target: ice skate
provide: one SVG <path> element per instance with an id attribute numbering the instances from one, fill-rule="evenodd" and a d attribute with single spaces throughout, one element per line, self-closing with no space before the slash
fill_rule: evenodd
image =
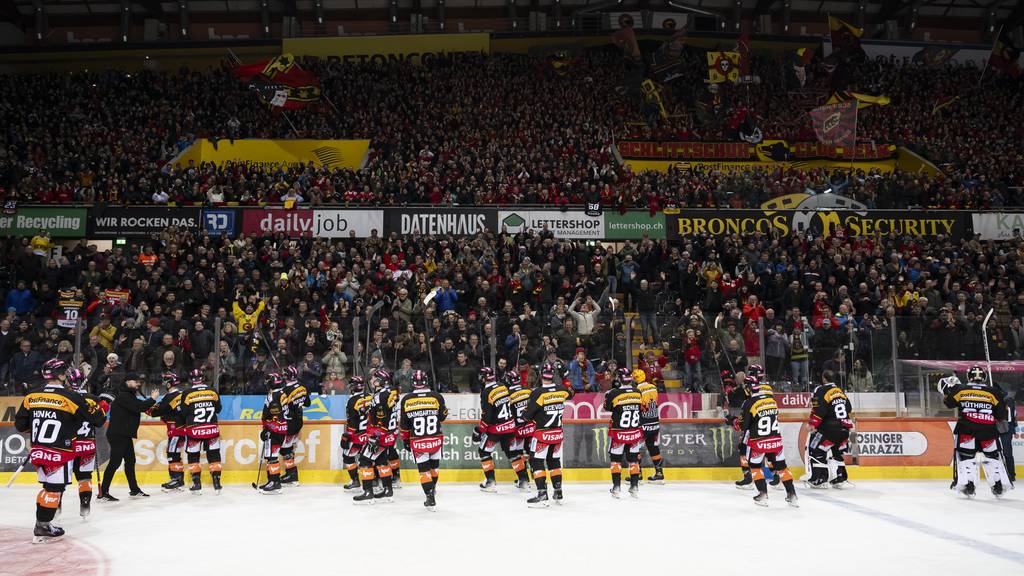
<path id="1" fill-rule="evenodd" d="M 198 496 L 202 494 L 202 488 L 201 481 L 197 475 L 193 480 L 192 486 L 189 488 L 189 492 L 191 495 Z"/>
<path id="2" fill-rule="evenodd" d="M 763 507 L 768 507 L 768 492 L 760 492 L 753 497 L 753 502 L 757 505 Z"/>
<path id="3" fill-rule="evenodd" d="M 282 486 L 299 486 L 298 472 L 296 468 L 291 468 L 286 471 L 284 475 L 282 475 L 280 481 Z"/>
<path id="4" fill-rule="evenodd" d="M 661 467 L 657 467 L 654 474 L 647 479 L 648 483 L 659 485 L 663 485 L 665 482 L 665 478 Z"/>
<path id="5" fill-rule="evenodd" d="M 798 497 L 795 492 L 786 496 L 785 500 L 791 507 L 795 508 L 799 508 L 799 501 Z"/>
<path id="6" fill-rule="evenodd" d="M 215 491 L 215 494 L 219 495 L 222 490 L 221 478 L 218 476 L 214 476 L 212 479 L 213 487 Z"/>
<path id="7" fill-rule="evenodd" d="M 482 492 L 489 493 L 497 493 L 497 485 L 495 481 L 488 478 L 485 482 L 480 484 L 479 487 Z"/>
<path id="8" fill-rule="evenodd" d="M 162 492 L 179 492 L 183 491 L 184 483 L 183 479 L 179 478 L 174 478 L 163 484 L 162 483 L 161 488 Z"/>
<path id="9" fill-rule="evenodd" d="M 975 486 L 973 481 L 969 481 L 958 491 L 962 494 L 969 499 L 973 499 L 975 496 Z"/>
<path id="10" fill-rule="evenodd" d="M 531 486 L 530 482 L 526 479 L 520 479 L 515 483 L 516 489 L 520 492 L 531 492 Z"/>
<path id="11" fill-rule="evenodd" d="M 265 484 L 260 486 L 259 489 L 260 494 L 265 495 L 280 495 L 282 488 L 280 481 L 272 480 L 268 480 Z"/>
<path id="12" fill-rule="evenodd" d="M 553 491 L 552 500 L 557 504 L 561 505 L 563 498 L 562 488 L 554 488 Z"/>
<path id="13" fill-rule="evenodd" d="M 546 491 L 541 491 L 536 495 L 528 499 L 527 503 L 530 508 L 547 508 L 549 505 L 549 500 L 548 495 Z"/>
<path id="14" fill-rule="evenodd" d="M 353 503 L 359 505 L 357 504 L 373 505 L 374 503 L 375 497 L 372 490 L 364 490 L 362 493 L 353 497 Z"/>
<path id="15" fill-rule="evenodd" d="M 87 492 L 89 493 L 80 494 L 80 516 L 83 521 L 87 521 L 91 513 L 91 492 Z"/>
<path id="16" fill-rule="evenodd" d="M 434 511 L 436 504 L 435 498 L 435 494 L 433 490 L 428 491 L 425 496 L 424 506 L 429 510 Z"/>
<path id="17" fill-rule="evenodd" d="M 997 498 L 1001 498 L 1003 496 L 1004 492 L 1003 484 L 1001 480 L 994 483 L 991 487 L 992 494 Z"/>
<path id="18" fill-rule="evenodd" d="M 613 486 L 609 491 L 612 497 L 616 499 L 620 499 L 621 497 L 621 490 L 619 486 Z"/>
<path id="19" fill-rule="evenodd" d="M 753 488 L 753 481 L 751 473 L 748 470 L 744 472 L 742 479 L 735 482 L 736 488 L 745 490 Z"/>
<path id="20" fill-rule="evenodd" d="M 61 540 L 66 532 L 61 528 L 53 525 L 49 522 L 36 522 L 33 532 L 32 544 L 43 544 L 55 542 Z"/>
<path id="21" fill-rule="evenodd" d="M 379 494 L 375 494 L 374 497 L 384 503 L 392 503 L 394 494 L 392 486 L 386 486 Z"/>
<path id="22" fill-rule="evenodd" d="M 634 499 L 639 499 L 639 486 L 631 486 L 628 490 L 629 495 Z"/>
<path id="23" fill-rule="evenodd" d="M 353 479 L 347 484 L 343 485 L 343 490 L 347 491 L 356 490 L 361 488 L 361 483 L 357 480 Z"/>

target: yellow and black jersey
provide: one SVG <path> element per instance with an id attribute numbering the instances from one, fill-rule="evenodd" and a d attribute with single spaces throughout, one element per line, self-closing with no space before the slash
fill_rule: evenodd
<path id="1" fill-rule="evenodd" d="M 406 395 L 400 402 L 400 424 L 403 434 L 413 438 L 420 438 L 437 436 L 441 435 L 441 423 L 448 418 L 448 411 L 443 396 L 439 393 L 427 390 L 418 390 Z"/>
<path id="2" fill-rule="evenodd" d="M 515 418 L 517 425 L 521 426 L 526 423 L 524 416 L 531 394 L 531 390 L 521 385 L 516 385 L 508 387 L 509 395 L 509 402 L 514 419 Z"/>
<path id="3" fill-rule="evenodd" d="M 524 417 L 535 424 L 537 431 L 556 429 L 560 429 L 562 425 L 562 418 L 565 402 L 574 396 L 573 388 L 555 384 L 548 386 L 542 386 L 532 390 Z"/>
<path id="4" fill-rule="evenodd" d="M 606 394 L 604 402 L 604 410 L 611 413 L 611 420 L 610 427 L 614 430 L 631 430 L 639 428 L 642 421 L 642 415 L 644 395 L 632 386 L 623 386 L 616 389 L 611 390 Z"/>
<path id="5" fill-rule="evenodd" d="M 834 384 L 830 383 L 817 386 L 812 394 L 810 424 L 816 428 L 821 429 L 852 428 L 852 404 L 843 390 Z"/>
<path id="6" fill-rule="evenodd" d="M 289 434 L 297 434 L 301 429 L 303 421 L 303 409 L 309 406 L 311 402 L 307 389 L 303 386 L 297 383 L 285 385 L 282 390 L 283 394 L 282 402 L 283 412 L 283 418 L 288 424 L 289 430 Z"/>
<path id="7" fill-rule="evenodd" d="M 218 422 L 218 415 L 221 409 L 220 396 L 215 390 L 204 384 L 193 386 L 182 392 L 179 407 L 179 411 L 184 422 L 187 427 L 215 424 Z"/>
<path id="8" fill-rule="evenodd" d="M 983 440 L 993 438 L 998 435 L 997 422 L 1007 420 L 1007 406 L 1002 396 L 994 389 L 984 385 L 967 383 L 954 386 L 947 391 L 944 402 L 947 407 L 958 409 L 958 418 L 954 433 L 971 435 Z"/>
<path id="9" fill-rule="evenodd" d="M 182 394 L 180 390 L 173 390 L 164 395 L 158 403 L 151 409 L 150 414 L 155 417 L 159 417 L 165 424 L 173 424 L 178 427 L 184 426 L 183 414 L 179 410 Z"/>
<path id="10" fill-rule="evenodd" d="M 750 439 L 765 438 L 780 436 L 779 423 L 779 410 L 775 399 L 769 394 L 758 393 L 746 399 L 741 408 L 742 417 L 740 431 L 746 433 Z"/>
<path id="11" fill-rule="evenodd" d="M 81 393 L 87 404 L 87 412 L 91 414 L 98 412 L 99 416 L 85 421 L 77 431 L 76 438 L 80 440 L 87 439 L 95 439 L 97 428 L 102 427 L 105 421 L 107 413 L 101 408 L 107 405 L 102 402 L 100 398 L 90 393 Z"/>
<path id="12" fill-rule="evenodd" d="M 508 389 L 504 384 L 494 383 L 484 387 L 481 393 L 481 423 L 488 431 L 499 432 L 504 430 L 504 425 L 514 420 L 514 416 L 510 401 L 510 394 Z"/>
<path id="13" fill-rule="evenodd" d="M 15 416 L 15 427 L 19 432 L 31 432 L 31 443 L 34 448 L 45 448 L 71 454 L 74 440 L 78 437 L 83 426 L 98 427 L 103 425 L 104 415 L 95 401 L 91 403 L 80 394 L 56 385 L 47 385 L 41 389 L 30 393 L 23 399 Z"/>
<path id="14" fill-rule="evenodd" d="M 369 426 L 393 432 L 396 432 L 398 428 L 398 415 L 397 405 L 399 396 L 397 390 L 384 389 L 376 393 L 372 396 L 372 402 L 369 414 Z"/>
<path id="15" fill-rule="evenodd" d="M 368 429 L 370 409 L 373 401 L 373 396 L 369 393 L 364 391 L 350 396 L 346 408 L 346 415 L 347 431 L 351 433 L 359 433 L 364 432 Z"/>
<path id="16" fill-rule="evenodd" d="M 641 395 L 641 424 L 644 429 L 648 431 L 658 430 L 660 427 L 659 402 L 659 393 L 657 387 L 653 384 L 649 382 L 642 382 L 635 388 Z"/>

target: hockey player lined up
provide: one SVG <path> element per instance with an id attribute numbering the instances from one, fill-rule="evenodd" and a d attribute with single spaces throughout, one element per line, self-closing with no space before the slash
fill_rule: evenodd
<path id="1" fill-rule="evenodd" d="M 989 385 L 987 374 L 981 366 L 974 365 L 967 372 L 968 384 L 963 384 L 955 375 L 940 379 L 937 390 L 944 396 L 944 405 L 958 410 L 958 418 L 954 431 L 956 467 L 952 487 L 969 498 L 974 498 L 978 475 L 976 457 L 979 452 L 983 455 L 982 465 L 993 495 L 999 497 L 1008 489 L 1012 489 L 1003 462 L 998 437 L 997 423 L 1007 418 L 1007 407 L 1001 394 L 996 394 Z"/>
<path id="2" fill-rule="evenodd" d="M 720 375 L 725 399 L 726 421 L 732 423 L 741 416 L 740 409 L 746 398 L 742 384 L 746 375 L 742 372 L 735 374 L 730 370 L 723 370 Z M 737 445 L 740 465 L 743 477 L 734 483 L 737 488 L 746 489 L 752 486 L 753 480 L 746 456 L 745 444 L 742 437 Z"/>
<path id="3" fill-rule="evenodd" d="M 220 436 L 218 418 L 221 407 L 219 394 L 206 384 L 204 375 L 201 369 L 194 369 L 189 374 L 190 387 L 182 392 L 179 408 L 184 425 L 187 442 L 186 450 L 189 470 L 192 484 L 189 490 L 194 496 L 202 493 L 200 456 L 205 451 L 214 489 L 219 494 L 221 490 L 221 473 L 222 469 L 220 449 Z"/>
<path id="4" fill-rule="evenodd" d="M 388 503 L 393 500 L 393 469 L 388 457 L 393 453 L 397 437 L 399 413 L 397 404 L 398 392 L 388 387 L 389 381 L 378 371 L 370 381 L 380 388 L 374 392 L 368 414 L 369 418 L 367 434 L 367 441 L 360 454 L 360 478 L 364 492 L 352 498 L 354 502 L 372 504 L 376 498 Z M 383 489 L 381 493 L 375 496 L 373 489 L 374 476 L 379 477 Z"/>
<path id="5" fill-rule="evenodd" d="M 372 403 L 372 394 L 366 391 L 363 376 L 352 376 L 349 380 L 349 386 L 350 396 L 346 406 L 346 429 L 342 437 L 341 444 L 343 465 L 349 476 L 350 482 L 344 486 L 344 490 L 354 490 L 360 488 L 361 484 L 359 476 L 359 457 L 368 437 L 369 410 Z"/>
<path id="6" fill-rule="evenodd" d="M 486 481 L 479 486 L 482 491 L 492 493 L 497 492 L 493 456 L 496 448 L 499 444 L 520 480 L 526 478 L 525 467 L 521 459 L 514 458 L 512 447 L 517 426 L 515 416 L 512 409 L 509 390 L 504 384 L 498 381 L 490 367 L 480 368 L 480 380 L 483 384 L 481 391 L 481 415 L 479 425 L 474 429 L 473 441 L 479 443 L 478 452 Z"/>
<path id="7" fill-rule="evenodd" d="M 78 485 L 80 504 L 80 515 L 83 519 L 89 516 L 91 508 L 92 492 L 92 476 L 96 466 L 96 428 L 102 426 L 109 409 L 107 401 L 103 400 L 87 391 L 87 380 L 85 375 L 78 369 L 73 368 L 68 371 L 66 376 L 69 388 L 73 391 L 79 393 L 85 400 L 90 413 L 97 409 L 103 418 L 95 421 L 87 421 L 78 429 L 74 442 L 75 457 L 73 467 L 73 472 Z"/>
<path id="8" fill-rule="evenodd" d="M 430 389 L 427 377 L 423 371 L 417 370 L 412 373 L 412 391 L 401 400 L 400 417 L 401 435 L 410 448 L 419 473 L 419 481 L 425 495 L 424 506 L 432 509 L 436 503 L 436 490 L 443 445 L 443 435 L 441 425 L 448 417 L 448 410 L 442 395 Z"/>
<path id="9" fill-rule="evenodd" d="M 509 400 L 516 424 L 515 434 L 510 446 L 512 465 L 517 474 L 517 488 L 521 491 L 530 491 L 529 477 L 526 468 L 529 458 L 529 444 L 535 430 L 535 424 L 524 417 L 531 393 L 530 387 L 524 385 L 520 373 L 514 370 L 510 370 L 504 375 L 504 380 L 509 392 Z"/>
<path id="10" fill-rule="evenodd" d="M 813 488 L 829 488 L 829 460 L 836 461 L 837 467 L 836 477 L 831 482 L 831 486 L 842 489 L 847 483 L 848 476 L 842 455 L 847 451 L 850 431 L 853 427 L 852 405 L 843 390 L 833 382 L 835 373 L 827 369 L 822 375 L 822 384 L 816 387 L 812 394 L 809 424 L 813 430 L 808 439 L 808 456 L 812 474 L 806 484 Z"/>
<path id="11" fill-rule="evenodd" d="M 610 446 L 609 451 L 611 463 L 610 467 L 612 483 L 611 495 L 619 499 L 621 490 L 621 476 L 623 461 L 628 465 L 630 485 L 629 492 L 634 498 L 638 497 L 640 474 L 639 456 L 640 448 L 646 434 L 642 427 L 642 412 L 645 406 L 643 395 L 634 385 L 633 377 L 627 368 L 620 368 L 610 390 L 605 395 L 604 410 L 611 413 L 609 432 Z"/>
<path id="12" fill-rule="evenodd" d="M 167 451 L 169 481 L 161 485 L 163 492 L 180 491 L 184 485 L 184 466 L 182 460 L 182 451 L 186 443 L 183 414 L 179 410 L 182 392 L 180 388 L 181 382 L 180 378 L 175 372 L 167 372 L 162 375 L 162 383 L 166 390 L 165 394 L 157 404 L 150 410 L 150 414 L 155 417 L 159 417 L 165 425 L 167 438 Z"/>
<path id="13" fill-rule="evenodd" d="M 295 366 L 286 366 L 283 376 L 285 381 L 283 390 L 282 407 L 283 411 L 282 416 L 287 425 L 287 432 L 281 447 L 280 455 L 284 462 L 285 472 L 281 479 L 281 484 L 288 484 L 299 485 L 298 470 L 294 457 L 295 445 L 298 441 L 303 425 L 303 409 L 310 406 L 311 401 L 307 389 L 298 382 L 298 371 Z"/>
<path id="14" fill-rule="evenodd" d="M 392 373 L 382 369 L 374 372 L 371 381 L 377 396 L 383 395 L 390 403 L 394 420 L 390 428 L 393 432 L 398 433 L 399 405 L 398 407 L 399 392 L 398 388 L 394 383 Z M 400 464 L 400 458 L 396 443 L 388 447 L 386 455 L 387 462 L 391 469 L 392 484 L 394 489 L 401 489 Z"/>
<path id="15" fill-rule="evenodd" d="M 541 371 L 541 385 L 532 391 L 525 414 L 526 419 L 534 422 L 536 428 L 531 443 L 531 465 L 538 494 L 527 501 L 531 507 L 548 507 L 547 476 L 550 476 L 553 492 L 552 498 L 557 502 L 562 501 L 562 452 L 564 436 L 562 421 L 565 402 L 573 397 L 574 393 L 572 388 L 555 379 L 554 367 L 546 364 Z"/>
<path id="16" fill-rule="evenodd" d="M 262 428 L 260 438 L 262 442 L 262 457 L 266 460 L 268 479 L 266 483 L 258 488 L 260 493 L 266 495 L 277 495 L 281 493 L 282 483 L 280 458 L 282 449 L 288 430 L 288 423 L 284 417 L 285 405 L 284 380 L 280 374 L 274 373 L 268 373 L 265 380 L 268 391 L 262 413 Z"/>
<path id="17" fill-rule="evenodd" d="M 792 474 L 787 468 L 784 456 L 782 439 L 779 429 L 779 410 L 776 401 L 768 390 L 763 390 L 755 378 L 745 378 L 743 386 L 744 393 L 748 396 L 741 406 L 740 417 L 732 417 L 733 425 L 741 434 L 747 459 L 753 480 L 758 492 L 754 497 L 755 505 L 768 506 L 767 484 L 762 467 L 766 461 L 774 466 L 775 472 L 779 475 L 787 493 L 786 502 L 794 507 L 798 507 L 797 499 Z"/>
<path id="18" fill-rule="evenodd" d="M 70 481 L 72 462 L 75 458 L 74 443 L 78 430 L 85 424 L 95 427 L 103 426 L 104 416 L 98 408 L 93 407 L 78 393 L 65 388 L 67 364 L 60 359 L 50 359 L 41 367 L 41 374 L 47 382 L 43 387 L 26 395 L 15 415 L 15 428 L 22 433 L 31 432 L 31 448 L 29 460 L 37 469 L 37 475 L 42 487 L 37 496 L 36 511 L 36 520 L 33 532 L 33 543 L 46 543 L 56 541 L 63 537 L 65 530 L 52 524 L 66 486 Z"/>
<path id="19" fill-rule="evenodd" d="M 657 388 L 653 383 L 645 381 L 646 377 L 643 371 L 638 370 L 633 373 L 634 378 L 632 383 L 636 385 L 636 391 L 641 394 L 641 404 L 640 423 L 647 451 L 656 472 L 647 479 L 653 483 L 664 483 L 663 464 L 660 448 L 660 436 L 659 393 Z M 643 381 L 635 376 L 643 376 Z"/>

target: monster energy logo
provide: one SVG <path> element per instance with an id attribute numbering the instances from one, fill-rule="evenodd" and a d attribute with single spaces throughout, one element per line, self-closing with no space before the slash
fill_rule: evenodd
<path id="1" fill-rule="evenodd" d="M 595 440 L 594 444 L 596 453 L 595 454 L 597 461 L 601 461 L 604 455 L 608 453 L 610 440 L 609 439 L 607 427 L 595 427 L 590 431 L 594 434 Z"/>
<path id="2" fill-rule="evenodd" d="M 727 426 L 722 426 L 710 429 L 711 435 L 716 456 L 723 462 L 727 460 L 735 451 L 734 428 Z"/>

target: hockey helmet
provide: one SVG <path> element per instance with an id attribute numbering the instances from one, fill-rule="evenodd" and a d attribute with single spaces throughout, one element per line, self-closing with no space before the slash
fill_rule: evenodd
<path id="1" fill-rule="evenodd" d="M 723 383 L 728 382 L 733 382 L 735 378 L 735 374 L 730 370 L 726 369 L 727 370 L 722 370 L 720 377 Z"/>
<path id="2" fill-rule="evenodd" d="M 43 365 L 41 371 L 43 378 L 49 381 L 63 379 L 68 369 L 68 365 L 65 361 L 57 358 L 47 360 Z"/>
<path id="3" fill-rule="evenodd" d="M 490 367 L 482 367 L 479 371 L 479 376 L 481 381 L 485 383 L 493 383 L 496 379 L 494 372 Z"/>
<path id="4" fill-rule="evenodd" d="M 637 368 L 633 370 L 631 374 L 632 380 L 636 383 L 642 383 L 646 381 L 646 376 L 648 375 L 644 371 Z"/>
<path id="5" fill-rule="evenodd" d="M 365 382 L 363 376 L 353 376 L 349 378 L 348 386 L 350 391 L 357 393 L 363 392 L 365 388 Z"/>
<path id="6" fill-rule="evenodd" d="M 294 382 L 298 380 L 299 373 L 297 367 L 294 365 L 289 365 L 284 368 L 282 375 L 286 382 Z"/>
<path id="7" fill-rule="evenodd" d="M 760 384 L 756 377 L 748 376 L 744 378 L 742 385 L 744 393 L 748 396 L 752 396 L 760 392 Z"/>
<path id="8" fill-rule="evenodd" d="M 764 373 L 764 368 L 759 364 L 753 364 L 748 366 L 746 371 L 747 375 L 755 377 L 759 379 L 763 377 Z"/>
<path id="9" fill-rule="evenodd" d="M 981 365 L 976 364 L 967 369 L 967 375 L 968 383 L 975 384 L 981 384 L 983 385 L 988 383 L 987 377 L 987 373 Z"/>
<path id="10" fill-rule="evenodd" d="M 553 364 L 547 363 L 542 366 L 540 374 L 542 381 L 550 381 L 554 380 L 555 376 L 555 370 Z"/>
<path id="11" fill-rule="evenodd" d="M 72 390 L 82 392 L 86 386 L 86 378 L 83 372 L 79 369 L 75 368 L 71 368 L 66 372 L 67 381 Z"/>
<path id="12" fill-rule="evenodd" d="M 371 377 L 371 383 L 377 388 L 388 388 L 391 384 L 391 374 L 388 370 L 380 369 L 375 371 L 374 371 Z"/>
<path id="13" fill-rule="evenodd" d="M 427 376 L 425 372 L 421 370 L 417 370 L 412 373 L 412 389 L 425 389 L 429 388 L 429 382 Z"/>
<path id="14" fill-rule="evenodd" d="M 283 387 L 285 382 L 281 374 L 275 372 L 271 372 L 266 375 L 266 385 L 269 390 L 277 390 Z"/>
<path id="15" fill-rule="evenodd" d="M 522 382 L 522 378 L 518 371 L 514 370 L 510 370 L 505 373 L 504 378 L 505 384 L 510 387 L 517 386 L 521 386 Z"/>
<path id="16" fill-rule="evenodd" d="M 757 391 L 762 394 L 765 394 L 770 396 L 774 396 L 774 388 L 770 385 L 766 383 L 760 383 L 757 388 Z"/>
<path id="17" fill-rule="evenodd" d="M 198 368 L 192 369 L 189 374 L 189 380 L 191 384 L 196 385 L 201 385 L 205 383 L 205 375 L 202 369 Z"/>
<path id="18" fill-rule="evenodd" d="M 634 375 L 629 369 L 624 367 L 617 370 L 616 378 L 613 383 L 613 386 L 617 388 L 626 385 L 631 385 L 634 381 Z"/>
<path id="19" fill-rule="evenodd" d="M 161 375 L 162 385 L 169 389 L 176 386 L 180 385 L 181 381 L 180 377 L 177 373 L 168 371 L 169 372 L 165 372 Z"/>

